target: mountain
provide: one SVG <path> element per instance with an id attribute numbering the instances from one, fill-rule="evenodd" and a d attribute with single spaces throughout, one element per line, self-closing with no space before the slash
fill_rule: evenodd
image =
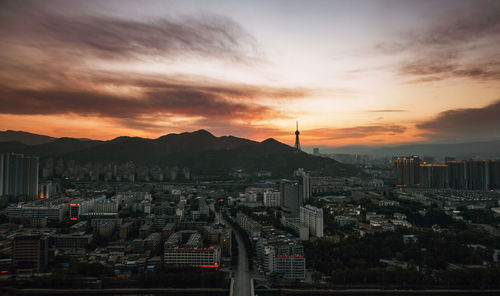
<path id="1" fill-rule="evenodd" d="M 17 131 L 8 130 L 4 131 L 0 131 L 0 142 L 19 142 L 28 145 L 35 145 L 48 143 L 53 141 L 57 139 L 49 136 L 35 134 L 27 132 L 21 131 Z"/>
<path id="2" fill-rule="evenodd" d="M 473 142 L 450 144 L 421 144 L 405 145 L 388 148 L 381 148 L 372 150 L 371 153 L 375 155 L 407 155 L 414 154 L 428 156 L 455 156 L 461 158 L 467 158 L 477 156 L 492 158 L 500 157 L 500 140 L 495 141 Z"/>
<path id="3" fill-rule="evenodd" d="M 377 147 L 363 146 L 347 146 L 331 148 L 321 148 L 321 153 L 332 153 L 365 154 L 379 157 L 384 156 L 418 155 L 425 156 L 453 156 L 464 159 L 473 157 L 500 158 L 500 140 L 492 140 L 494 141 L 471 142 L 448 144 L 413 144 L 394 146 Z"/>
<path id="4" fill-rule="evenodd" d="M 325 174 L 337 176 L 346 176 L 363 175 L 360 170 L 352 166 L 341 164 L 332 159 L 313 156 L 301 151 L 297 151 L 291 147 L 273 139 L 268 139 L 261 142 L 230 136 L 216 137 L 204 129 L 199 131 L 165 135 L 155 139 L 151 139 L 136 137 L 120 137 L 107 141 L 84 140 L 71 138 L 61 138 L 48 143 L 36 145 L 27 145 L 17 142 L 0 143 L 0 151 L 5 152 L 9 151 L 39 156 L 43 158 L 52 157 L 82 161 L 95 161 L 119 163 L 130 161 L 140 164 L 167 166 L 189 167 L 192 173 L 202 175 L 226 175 L 235 170 L 240 169 L 249 173 L 261 171 L 270 171 L 274 176 L 287 177 L 297 168 L 301 167 L 319 174 Z"/>
<path id="5" fill-rule="evenodd" d="M 296 169 L 301 167 L 313 172 L 314 175 L 351 176 L 363 176 L 360 170 L 353 166 L 340 163 L 332 159 L 314 156 L 301 151 L 297 151 L 291 147 L 273 139 L 268 139 L 262 142 L 243 146 L 225 151 L 218 150 L 206 151 L 201 153 L 184 159 L 184 164 L 197 171 L 206 172 L 212 174 L 220 174 L 227 171 L 237 169 L 242 169 L 248 172 L 269 171 L 275 176 L 287 177 Z"/>

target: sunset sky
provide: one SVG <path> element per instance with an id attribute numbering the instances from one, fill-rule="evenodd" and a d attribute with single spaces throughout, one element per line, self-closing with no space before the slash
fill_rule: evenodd
<path id="1" fill-rule="evenodd" d="M 231 135 L 259 140 L 271 137 L 293 145 L 295 122 L 299 120 L 302 146 L 379 145 L 422 142 L 460 142 L 500 138 L 500 1 L 442 1 L 436 0 L 420 1 L 304 1 L 0 1 L 0 130 L 20 130 L 47 135 L 107 139 L 125 135 L 155 138 L 168 133 L 205 129 L 218 136 Z"/>

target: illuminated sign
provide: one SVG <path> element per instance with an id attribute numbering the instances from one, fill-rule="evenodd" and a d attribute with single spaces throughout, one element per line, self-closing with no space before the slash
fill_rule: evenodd
<path id="1" fill-rule="evenodd" d="M 209 265 L 200 265 L 199 267 L 213 268 L 217 268 L 219 267 L 219 263 L 217 262 L 213 263 L 215 264 Z"/>

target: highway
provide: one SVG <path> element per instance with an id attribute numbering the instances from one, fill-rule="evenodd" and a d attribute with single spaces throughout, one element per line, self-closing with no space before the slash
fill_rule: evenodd
<path id="1" fill-rule="evenodd" d="M 234 279 L 234 296 L 251 296 L 250 285 L 250 275 L 248 265 L 248 258 L 244 244 L 241 237 L 236 231 L 235 234 L 236 240 L 238 244 L 238 265 Z"/>
<path id="2" fill-rule="evenodd" d="M 234 282 L 234 296 L 251 296 L 250 278 L 251 279 L 249 270 L 248 265 L 248 257 L 243 240 L 240 234 L 233 229 L 233 232 L 235 235 L 238 246 L 238 265 L 235 271 Z M 232 226 L 219 214 L 221 213 L 216 212 L 211 204 L 210 207 L 215 214 L 217 220 L 229 227 Z"/>

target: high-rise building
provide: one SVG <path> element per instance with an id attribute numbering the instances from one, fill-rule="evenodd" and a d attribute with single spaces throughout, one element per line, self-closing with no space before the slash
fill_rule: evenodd
<path id="1" fill-rule="evenodd" d="M 38 157 L 26 157 L 22 154 L 12 153 L 2 153 L 0 157 L 0 196 L 7 196 L 15 198 L 23 197 L 27 200 L 34 200 L 38 198 L 38 185 L 39 163 Z"/>
<path id="2" fill-rule="evenodd" d="M 449 160 L 444 164 L 429 164 L 425 162 L 421 163 L 417 157 L 399 157 L 395 162 L 396 168 L 398 187 L 407 187 L 418 186 L 424 188 L 431 188 L 440 189 L 449 188 L 461 190 L 489 190 L 500 189 L 500 163 L 496 160 Z M 414 169 L 418 166 L 418 170 Z"/>
<path id="3" fill-rule="evenodd" d="M 319 148 L 313 148 L 313 155 L 318 156 L 320 155 Z"/>
<path id="4" fill-rule="evenodd" d="M 500 162 L 498 161 L 490 161 L 489 164 L 490 185 L 490 189 L 500 189 Z"/>
<path id="5" fill-rule="evenodd" d="M 35 272 L 41 272 L 47 267 L 48 261 L 48 238 L 40 235 L 18 235 L 13 240 L 12 256 L 14 267 L 18 273 L 26 271 Z"/>
<path id="6" fill-rule="evenodd" d="M 312 194 L 312 185 L 311 178 L 308 172 L 302 176 L 303 190 L 304 201 L 308 201 L 311 198 Z"/>
<path id="7" fill-rule="evenodd" d="M 278 207 L 281 205 L 280 200 L 280 192 L 276 191 L 272 191 L 268 190 L 263 193 L 263 202 L 265 207 Z"/>
<path id="8" fill-rule="evenodd" d="M 309 205 L 305 205 L 307 206 L 300 207 L 300 224 L 305 226 L 309 228 L 309 233 L 314 236 L 319 237 L 323 237 L 324 226 L 323 221 L 323 209 L 319 208 Z"/>
<path id="9" fill-rule="evenodd" d="M 419 171 L 420 179 L 420 187 L 425 188 L 430 188 L 443 189 L 449 187 L 448 180 L 449 180 L 448 175 L 448 165 L 442 164 L 420 164 L 420 173 Z"/>
<path id="10" fill-rule="evenodd" d="M 3 153 L 0 153 L 0 196 L 3 196 L 4 194 L 4 164 L 5 158 Z"/>
<path id="11" fill-rule="evenodd" d="M 299 216 L 299 209 L 304 203 L 304 195 L 303 184 L 301 180 L 294 181 L 286 180 L 282 180 L 280 184 L 281 207 L 285 215 L 290 216 Z"/>
<path id="12" fill-rule="evenodd" d="M 420 182 L 420 178 L 419 173 L 420 169 L 419 164 L 420 166 L 420 160 L 418 156 L 413 156 L 409 157 L 399 157 L 395 160 L 397 179 L 397 187 L 410 187 L 419 186 Z"/>
<path id="13" fill-rule="evenodd" d="M 448 179 L 449 187 L 451 188 L 464 190 L 468 188 L 467 175 L 467 161 L 458 161 L 452 160 L 454 161 L 447 161 L 446 163 L 448 166 Z"/>
<path id="14" fill-rule="evenodd" d="M 24 157 L 23 162 L 24 167 L 23 170 L 23 186 L 22 184 L 23 191 L 22 195 L 28 198 L 28 200 L 36 200 L 38 197 L 38 189 L 39 167 L 39 157 Z"/>
<path id="15" fill-rule="evenodd" d="M 38 192 L 39 190 L 38 198 L 41 199 L 49 199 L 50 197 L 52 186 L 52 182 L 50 181 L 45 181 L 47 182 L 40 183 Z"/>
<path id="16" fill-rule="evenodd" d="M 80 208 L 81 204 L 79 203 L 70 203 L 69 206 L 69 219 L 75 221 L 79 219 L 80 213 Z"/>
<path id="17" fill-rule="evenodd" d="M 309 172 L 306 172 L 302 167 L 294 171 L 294 176 L 297 177 L 300 182 L 302 182 L 303 188 L 303 202 L 307 201 L 311 198 L 312 194 L 312 187 L 311 178 Z"/>
<path id="18" fill-rule="evenodd" d="M 468 188 L 470 190 L 486 190 L 490 189 L 489 161 L 485 160 L 471 160 L 467 162 Z"/>

